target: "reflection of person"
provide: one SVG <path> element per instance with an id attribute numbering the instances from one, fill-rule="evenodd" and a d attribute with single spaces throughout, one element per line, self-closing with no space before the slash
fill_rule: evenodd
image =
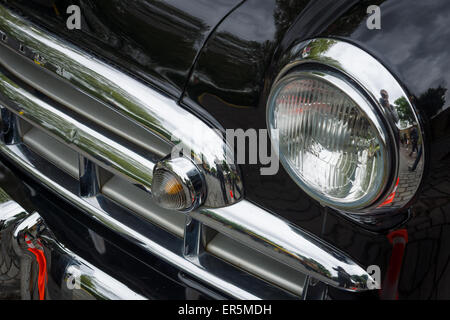
<path id="1" fill-rule="evenodd" d="M 349 288 L 353 286 L 353 282 L 349 274 L 340 266 L 336 267 L 338 268 L 332 268 L 338 272 L 338 279 L 339 287 L 345 288 Z"/>
<path id="2" fill-rule="evenodd" d="M 409 167 L 409 171 L 413 172 L 414 171 L 415 171 L 420 160 L 422 155 L 422 146 L 420 146 L 414 163 L 412 167 Z"/>
<path id="3" fill-rule="evenodd" d="M 403 136 L 403 144 L 406 145 L 407 145 L 408 141 L 408 139 L 406 133 L 404 133 Z"/>
<path id="4" fill-rule="evenodd" d="M 383 106 L 391 116 L 395 123 L 396 123 L 399 121 L 399 117 L 394 107 L 390 104 L 389 100 L 389 96 L 386 90 L 384 90 L 384 89 L 380 91 L 381 96 L 380 101 L 381 106 Z"/>
<path id="5" fill-rule="evenodd" d="M 410 158 L 414 152 L 418 152 L 418 135 L 417 128 L 415 127 L 413 127 L 410 133 L 411 147 L 412 145 L 411 153 L 409 154 Z"/>

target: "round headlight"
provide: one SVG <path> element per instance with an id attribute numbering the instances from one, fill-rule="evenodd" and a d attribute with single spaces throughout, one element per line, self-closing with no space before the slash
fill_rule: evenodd
<path id="1" fill-rule="evenodd" d="M 269 99 L 267 120 L 272 142 L 282 164 L 289 174 L 303 190 L 323 204 L 351 212 L 365 208 L 377 201 L 385 189 L 388 180 L 391 157 L 387 144 L 387 133 L 381 119 L 363 93 L 355 88 L 355 84 L 351 83 L 345 77 L 333 72 L 311 71 L 291 72 L 275 84 Z"/>

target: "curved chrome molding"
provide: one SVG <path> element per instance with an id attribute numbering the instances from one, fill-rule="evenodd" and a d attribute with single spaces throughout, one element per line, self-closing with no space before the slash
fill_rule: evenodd
<path id="1" fill-rule="evenodd" d="M 362 268 L 344 253 L 328 244 L 318 239 L 286 221 L 266 211 L 247 201 L 243 201 L 231 207 L 190 212 L 190 216 L 218 231 L 259 251 L 287 265 L 331 286 L 350 291 L 361 291 L 368 290 L 367 283 L 372 280 L 371 276 Z"/>
<path id="2" fill-rule="evenodd" d="M 168 249 L 162 244 L 157 243 L 149 239 L 140 233 L 115 219 L 109 214 L 85 199 L 80 197 L 72 192 L 63 187 L 43 174 L 31 164 L 22 157 L 23 155 L 14 151 L 14 146 L 9 147 L 0 142 L 0 152 L 13 161 L 16 165 L 48 187 L 49 189 L 73 204 L 96 220 L 128 239 L 137 245 L 157 256 L 161 259 L 176 266 L 176 267 L 190 275 L 207 283 L 218 290 L 226 293 L 237 299 L 250 300 L 259 300 L 259 297 L 212 274 L 202 267 Z"/>
<path id="3" fill-rule="evenodd" d="M 348 212 L 364 222 L 371 224 L 376 223 L 377 217 L 404 207 L 414 196 L 421 182 L 424 168 L 425 151 L 424 144 L 424 133 L 418 113 L 409 98 L 406 92 L 395 78 L 380 62 L 363 50 L 349 43 L 334 39 L 319 38 L 299 43 L 291 48 L 280 61 L 279 66 L 280 71 L 275 82 L 290 72 L 295 72 L 310 68 L 323 68 L 322 72 L 332 72 L 339 73 L 355 82 L 354 86 L 356 90 L 363 92 L 369 100 L 373 109 L 384 122 L 387 132 L 386 142 L 392 156 L 392 160 L 387 164 L 390 175 L 384 190 L 373 204 L 356 212 Z M 412 136 L 414 130 L 417 134 L 417 148 L 415 156 L 411 159 L 407 144 L 402 142 L 405 136 Z"/>
<path id="4" fill-rule="evenodd" d="M 271 257 L 330 285 L 349 291 L 361 291 L 368 290 L 366 279 L 371 281 L 371 276 L 362 268 L 343 252 L 315 238 L 302 230 L 245 200 L 227 208 L 209 209 L 200 209 L 188 213 L 191 217 Z M 196 263 L 194 259 L 187 259 L 170 251 L 116 220 L 103 211 L 59 185 L 41 173 L 6 145 L 0 142 L 0 151 L 14 161 L 17 165 L 46 185 L 53 191 L 79 207 L 93 217 L 127 238 L 131 239 L 139 245 L 188 273 L 208 283 L 221 291 L 226 292 L 237 298 L 246 299 L 256 299 L 257 297 L 213 275 Z"/>
<path id="5" fill-rule="evenodd" d="M 29 252 L 29 248 L 40 250 L 44 258 L 52 263 L 52 267 L 46 270 L 47 275 L 53 272 L 55 277 L 62 276 L 56 283 L 47 282 L 46 286 L 56 286 L 51 290 L 53 294 L 58 293 L 62 299 L 82 299 L 121 300 L 144 300 L 144 297 L 134 292 L 124 285 L 65 248 L 58 242 L 41 218 L 38 213 L 29 214 L 14 201 L 8 201 L 0 205 L 0 237 L 3 247 L 11 249 L 0 254 L 8 254 L 8 258 L 17 260 L 15 264 L 20 267 L 20 288 L 22 299 L 31 299 L 39 297 L 39 290 L 33 280 L 37 283 L 39 268 L 30 268 L 31 264 L 37 258 Z M 45 287 L 45 292 L 41 293 L 43 298 L 48 299 L 49 290 Z M 77 279 L 73 284 L 69 281 Z M 61 287 L 56 287 L 57 283 L 61 284 Z"/>
<path id="6" fill-rule="evenodd" d="M 49 34 L 6 8 L 0 5 L 0 42 L 32 61 L 37 65 L 70 83 L 85 93 L 102 102 L 107 106 L 129 118 L 139 125 L 149 130 L 168 143 L 177 146 L 173 150 L 190 151 L 184 152 L 184 156 L 191 157 L 199 166 L 204 173 L 209 192 L 203 204 L 207 207 L 221 207 L 233 204 L 242 199 L 242 192 L 243 188 L 239 169 L 231 158 L 232 152 L 221 135 L 217 131 L 212 129 L 204 122 L 176 104 L 176 102 L 120 71 L 112 67 L 93 56 L 76 48 L 70 44 Z M 137 172 L 132 178 L 141 182 L 146 180 L 146 188 L 151 181 L 151 171 L 153 167 L 148 167 L 148 171 L 141 176 L 142 171 Z M 62 132 L 65 136 L 66 141 L 72 141 L 79 133 L 78 128 L 71 126 L 73 130 Z M 140 159 L 134 159 L 133 164 L 137 164 Z M 229 192 L 237 189 L 241 192 Z M 46 128 L 53 124 L 49 123 Z"/>

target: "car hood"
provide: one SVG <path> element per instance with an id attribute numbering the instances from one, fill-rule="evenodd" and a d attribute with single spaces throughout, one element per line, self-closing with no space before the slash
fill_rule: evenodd
<path id="1" fill-rule="evenodd" d="M 234 9 L 245 1 L 239 0 L 189 0 L 167 0 L 163 1 L 147 0 L 124 1 L 118 0 L 74 1 L 30 0 L 17 0 L 11 4 L 42 26 L 99 56 L 107 59 L 174 96 L 180 96 L 186 83 L 191 68 L 208 37 L 217 25 Z M 67 20 L 73 13 L 67 13 L 67 7 L 72 4 L 80 6 L 81 20 L 81 30 L 69 30 L 67 26 Z"/>

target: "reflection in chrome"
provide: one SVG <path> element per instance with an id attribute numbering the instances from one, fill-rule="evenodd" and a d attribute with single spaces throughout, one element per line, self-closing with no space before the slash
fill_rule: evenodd
<path id="1" fill-rule="evenodd" d="M 70 184 L 66 185 L 63 176 L 55 177 L 42 170 L 42 165 L 27 153 L 19 139 L 12 144 L 0 143 L 0 151 L 16 165 L 54 192 L 118 233 L 193 277 L 199 279 L 213 287 L 236 298 L 255 299 L 260 295 L 242 288 L 242 282 L 231 282 L 223 279 L 242 280 L 245 274 L 229 273 L 218 275 L 224 266 L 214 262 L 220 268 L 208 267 L 201 249 L 201 234 L 202 222 L 267 255 L 328 284 L 351 291 L 367 290 L 366 281 L 371 278 L 364 270 L 343 253 L 313 237 L 283 220 L 241 199 L 243 195 L 228 191 L 236 189 L 243 190 L 238 168 L 226 161 L 227 147 L 221 138 L 203 122 L 178 106 L 175 102 L 130 77 L 31 25 L 0 5 L 0 29 L 8 35 L 8 47 L 15 49 L 18 41 L 26 45 L 25 56 L 33 58 L 33 53 L 41 55 L 38 65 L 60 75 L 80 89 L 134 120 L 166 141 L 171 142 L 172 134 L 176 132 L 180 142 L 189 146 L 195 159 L 202 159 L 200 167 L 204 176 L 208 193 L 203 207 L 191 212 L 194 222 L 187 224 L 184 244 L 174 250 L 168 250 L 175 244 L 151 239 L 144 229 L 136 230 L 127 224 L 133 217 L 120 220 L 102 205 L 102 194 L 94 195 L 98 190 L 97 172 L 91 161 L 151 189 L 153 163 L 133 146 L 117 142 L 113 137 L 90 122 L 81 122 L 75 114 L 63 112 L 51 103 L 32 94 L 16 84 L 5 73 L 0 76 L 0 87 L 4 106 L 37 127 L 58 138 L 81 154 L 79 183 L 88 184 L 81 189 Z M 194 125 L 201 133 L 209 135 L 206 146 L 190 129 Z M 8 123 L 14 131 L 14 122 Z M 266 284 L 268 293 L 271 287 Z"/>
<path id="2" fill-rule="evenodd" d="M 299 43 L 291 48 L 280 61 L 278 80 L 290 72 L 311 68 L 322 68 L 322 72 L 327 73 L 327 70 L 348 77 L 354 81 L 354 86 L 369 99 L 373 109 L 371 113 L 375 112 L 382 119 L 387 130 L 386 146 L 393 157 L 389 164 L 390 177 L 383 192 L 375 203 L 365 208 L 351 213 L 368 223 L 376 223 L 376 215 L 387 213 L 403 208 L 414 196 L 420 184 L 424 168 L 425 149 L 424 144 L 424 134 L 419 115 L 409 98 L 406 92 L 391 73 L 379 62 L 373 57 L 361 49 L 349 43 L 339 40 L 322 38 Z"/>
<path id="3" fill-rule="evenodd" d="M 0 204 L 0 238 L 3 248 L 7 249 L 2 254 L 8 254 L 8 258 L 16 260 L 13 264 L 18 266 L 17 278 L 20 282 L 20 295 L 22 299 L 51 299 L 90 300 L 94 299 L 101 300 L 142 300 L 146 298 L 131 290 L 125 285 L 103 272 L 62 246 L 47 227 L 38 213 L 29 214 L 15 202 L 11 200 Z M 53 281 L 47 281 L 50 276 Z M 38 265 L 31 268 L 33 263 Z"/>
<path id="4" fill-rule="evenodd" d="M 205 209 L 199 212 L 194 211 L 190 213 L 192 217 L 210 227 L 265 254 L 274 257 L 278 261 L 290 266 L 295 269 L 333 286 L 353 291 L 367 290 L 366 280 L 371 278 L 367 272 L 342 252 L 328 244 L 322 242 L 302 230 L 246 201 L 243 201 L 231 207 L 209 210 Z"/>
<path id="5" fill-rule="evenodd" d="M 230 192 L 236 189 L 243 190 L 239 169 L 227 156 L 232 154 L 223 138 L 197 117 L 180 107 L 172 100 L 131 77 L 67 43 L 50 35 L 37 27 L 32 25 L 3 6 L 0 6 L 0 32 L 7 35 L 6 45 L 26 57 L 42 68 L 52 72 L 72 84 L 85 93 L 99 100 L 112 109 L 135 121 L 139 125 L 149 130 L 168 143 L 180 145 L 192 151 L 192 157 L 204 173 L 208 191 L 204 205 L 212 208 L 225 206 L 238 202 L 242 197 L 242 193 Z M 54 118 L 47 119 L 48 123 L 40 123 L 44 128 L 82 149 L 89 150 L 93 153 L 97 152 L 102 161 L 112 161 L 112 168 L 124 174 L 131 174 L 131 178 L 149 189 L 151 182 L 151 166 L 144 170 L 147 164 L 143 158 L 129 154 L 111 141 L 107 141 L 69 119 L 60 114 L 56 113 Z M 47 114 L 48 106 L 43 104 L 35 97 L 24 95 L 25 102 L 31 104 L 35 116 Z M 2 88 L 14 96 L 16 88 L 9 82 Z M 117 151 L 121 152 L 114 157 L 107 158 Z M 64 129 L 61 124 L 68 124 L 70 128 Z M 123 161 L 130 161 L 127 166 Z M 24 50 L 18 51 L 22 45 Z M 88 144 L 92 140 L 92 145 Z"/>
<path id="6" fill-rule="evenodd" d="M 107 164 L 111 170 L 126 177 L 133 179 L 136 183 L 140 184 L 150 189 L 154 164 L 145 157 L 120 144 L 104 135 L 78 120 L 60 111 L 17 85 L 13 82 L 5 75 L 0 72 L 0 87 L 1 99 L 6 105 L 11 110 L 27 121 L 51 134 L 79 152 L 102 164 Z"/>

